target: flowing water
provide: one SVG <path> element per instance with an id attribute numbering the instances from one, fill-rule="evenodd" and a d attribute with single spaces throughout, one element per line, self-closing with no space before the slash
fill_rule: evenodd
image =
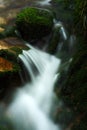
<path id="1" fill-rule="evenodd" d="M 46 5 L 50 5 L 51 0 L 41 0 L 43 1 L 38 1 L 37 3 L 43 6 Z"/>
<path id="2" fill-rule="evenodd" d="M 19 55 L 19 61 L 21 61 L 23 65 L 23 70 L 25 71 L 25 75 L 21 73 L 21 78 L 23 82 L 23 85 L 20 90 L 19 88 L 15 94 L 14 99 L 10 105 L 8 107 L 6 111 L 6 117 L 11 121 L 13 125 L 15 130 L 56 130 L 60 130 L 60 128 L 58 124 L 57 125 L 53 122 L 52 115 L 56 110 L 56 105 L 58 109 L 58 103 L 55 105 L 54 106 L 55 98 L 56 96 L 54 92 L 54 88 L 56 80 L 58 80 L 59 73 L 58 72 L 60 66 L 61 60 L 58 58 L 45 52 L 39 50 L 33 47 L 27 43 L 26 46 L 28 46 L 30 49 L 27 51 L 23 50 L 22 54 Z M 62 35 L 64 39 L 67 37 L 65 31 L 60 28 L 61 35 Z M 55 26 L 60 26 L 63 28 L 62 24 L 56 23 Z"/>
<path id="3" fill-rule="evenodd" d="M 16 130 L 56 130 L 60 130 L 53 122 L 50 118 L 50 115 L 54 97 L 54 84 L 58 76 L 57 71 L 59 67 L 60 63 L 60 60 L 53 56 L 40 51 L 34 48 L 27 51 L 23 51 L 23 54 L 19 55 L 20 60 L 23 62 L 24 66 L 29 74 L 30 74 L 31 80 L 31 82 L 25 83 L 25 84 L 22 89 L 18 90 L 12 103 L 8 108 L 7 112 L 6 113 L 9 118 L 12 122 Z M 35 69 L 38 71 L 37 75 L 35 75 Z M 27 79 L 29 78 L 26 75 Z M 35 67 L 34 69 L 33 64 Z"/>
<path id="4" fill-rule="evenodd" d="M 7 107 L 6 106 L 5 115 L 6 116 L 8 120 L 9 119 L 12 124 L 14 128 L 14 130 L 59 130 L 61 129 L 58 124 L 59 123 L 55 124 L 52 117 L 52 114 L 55 113 L 56 108 L 56 104 L 55 106 L 54 103 L 56 96 L 54 92 L 54 88 L 56 81 L 57 80 L 58 80 L 59 75 L 58 71 L 60 67 L 61 60 L 58 57 L 59 53 L 61 53 L 63 52 L 62 48 L 66 41 L 68 40 L 70 44 L 70 46 L 66 45 L 69 50 L 72 51 L 74 40 L 75 42 L 75 36 L 73 35 L 70 36 L 70 39 L 67 35 L 66 31 L 62 22 L 58 22 L 58 20 L 54 20 L 55 27 L 59 27 L 60 25 L 60 31 L 61 39 L 58 44 L 55 54 L 57 57 L 54 56 L 39 50 L 40 49 L 37 49 L 28 44 L 25 45 L 29 46 L 30 50 L 28 51 L 23 50 L 22 54 L 20 54 L 18 60 L 21 62 L 24 73 L 21 73 L 21 79 L 23 83 L 23 84 L 20 89 L 18 88 L 14 95 L 12 103 Z M 21 10 L 19 9 L 25 6 L 25 7 L 33 4 L 35 7 L 35 4 L 39 6 L 50 6 L 51 4 L 51 0 L 39 0 L 35 1 L 33 0 L 32 2 L 29 0 L 19 2 L 15 0 L 2 0 L 0 3 L 3 6 L 0 6 L 0 10 L 2 7 L 1 15 L 5 16 L 6 15 L 4 12 L 9 6 L 8 17 L 10 17 L 11 13 L 14 14 L 11 11 L 12 8 L 14 9 Z M 57 109 L 59 104 L 57 102 Z M 67 59 L 70 60 L 70 57 Z M 11 4 L 13 3 L 15 3 L 16 4 Z M 12 5 L 14 6 L 11 7 L 11 5 Z"/>

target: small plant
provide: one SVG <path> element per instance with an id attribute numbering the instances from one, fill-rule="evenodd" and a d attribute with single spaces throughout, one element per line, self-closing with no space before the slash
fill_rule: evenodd
<path id="1" fill-rule="evenodd" d="M 73 5 L 73 11 L 74 23 L 74 27 L 77 32 L 77 34 L 85 36 L 87 35 L 87 0 L 74 0 L 72 1 L 68 0 L 63 1 L 65 2 L 65 6 L 68 8 Z"/>

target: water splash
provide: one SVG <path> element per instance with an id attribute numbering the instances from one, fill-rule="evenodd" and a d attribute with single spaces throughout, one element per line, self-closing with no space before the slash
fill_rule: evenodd
<path id="1" fill-rule="evenodd" d="M 40 5 L 45 6 L 46 5 L 50 5 L 51 0 L 44 0 L 36 2 Z"/>
<path id="2" fill-rule="evenodd" d="M 60 128 L 54 124 L 52 120 L 50 119 L 50 115 L 54 92 L 53 93 L 54 84 L 58 75 L 57 76 L 57 71 L 59 67 L 60 63 L 60 60 L 46 53 L 39 51 L 31 46 L 29 47 L 33 48 L 28 51 L 23 51 L 23 52 L 19 57 L 23 63 L 31 77 L 31 83 L 28 82 L 28 83 L 23 86 L 23 88 L 18 90 L 12 103 L 8 108 L 6 112 L 7 117 L 11 120 L 16 130 L 60 130 Z M 38 71 L 38 75 L 34 75 L 35 71 L 36 70 L 32 67 L 33 65 L 34 63 L 34 65 Z"/>
<path id="3" fill-rule="evenodd" d="M 67 34 L 65 29 L 62 23 L 63 22 L 60 22 L 54 19 L 54 22 L 55 28 L 60 27 L 60 33 L 64 40 L 67 40 Z"/>

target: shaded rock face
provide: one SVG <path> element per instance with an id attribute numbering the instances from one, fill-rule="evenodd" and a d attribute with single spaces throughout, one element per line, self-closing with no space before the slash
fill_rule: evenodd
<path id="1" fill-rule="evenodd" d="M 86 44 L 82 44 L 84 45 L 81 45 L 80 49 L 78 50 L 74 56 L 69 69 L 67 77 L 67 80 L 65 84 L 65 87 L 63 87 L 63 93 L 68 95 L 73 96 L 72 100 L 71 100 L 74 104 L 74 101 L 76 101 L 75 103 L 77 103 L 81 100 L 82 102 L 82 98 L 84 102 L 85 95 L 84 95 L 86 91 L 85 91 L 87 84 L 86 80 L 87 74 L 87 69 L 86 65 L 87 67 L 87 62 L 86 58 L 87 54 L 87 46 Z M 82 106 L 84 107 L 83 104 Z"/>
<path id="2" fill-rule="evenodd" d="M 53 28 L 51 37 L 49 41 L 49 44 L 47 50 L 50 54 L 52 54 L 56 53 L 57 48 L 60 38 L 60 28 L 62 27 L 58 26 L 55 26 L 57 27 L 53 26 L 55 27 Z"/>
<path id="3" fill-rule="evenodd" d="M 21 11 L 17 16 L 16 23 L 17 28 L 19 31 L 24 40 L 29 41 L 40 39 L 43 37 L 47 36 L 51 32 L 53 24 L 53 16 L 51 12 L 47 10 L 33 7 L 29 7 L 31 8 L 26 8 Z"/>
<path id="4" fill-rule="evenodd" d="M 86 113 L 87 109 L 87 101 L 86 97 L 87 93 L 87 59 L 86 61 L 87 55 L 87 45 L 86 43 L 82 43 L 80 44 L 79 42 L 79 47 L 77 48 L 79 48 L 73 57 L 73 59 L 70 66 L 69 71 L 68 71 L 66 80 L 62 88 L 61 92 L 64 99 L 65 103 L 67 103 L 69 107 L 73 108 L 73 110 L 75 113 L 76 118 L 75 119 L 71 130 L 77 130 L 75 129 L 84 130 L 82 129 L 86 130 L 87 128 L 86 121 L 87 123 L 87 117 L 86 119 L 87 111 Z M 79 119 L 79 123 L 78 121 Z"/>

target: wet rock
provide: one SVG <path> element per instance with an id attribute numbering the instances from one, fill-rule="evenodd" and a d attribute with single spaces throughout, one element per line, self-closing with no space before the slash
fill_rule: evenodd
<path id="1" fill-rule="evenodd" d="M 83 115 L 80 120 L 80 123 L 76 124 L 78 125 L 74 124 L 74 127 L 73 125 L 72 130 L 78 129 L 83 130 L 87 129 L 87 125 L 85 125 L 87 121 L 86 117 L 84 116 L 86 115 L 87 103 L 86 104 L 87 100 L 86 101 L 87 89 L 87 61 L 86 59 L 87 55 L 87 46 L 86 42 L 80 41 L 78 47 L 77 51 L 76 52 L 73 57 L 73 59 L 69 68 L 69 70 L 66 77 L 66 80 L 62 88 L 62 91 L 61 92 L 64 100 L 67 105 L 72 108 L 75 113 L 76 119 L 80 114 L 80 116 Z"/>
<path id="2" fill-rule="evenodd" d="M 41 38 L 46 36 L 49 35 L 52 29 L 53 25 L 53 16 L 51 12 L 47 10 L 33 7 L 29 7 L 31 8 L 26 8 L 21 11 L 17 16 L 16 23 L 17 28 L 22 36 L 24 40 L 25 39 L 27 41 L 33 41 L 31 40 L 41 39 Z"/>
<path id="3" fill-rule="evenodd" d="M 10 49 L 16 47 L 22 49 L 30 49 L 27 47 L 26 46 L 23 41 L 23 40 L 20 39 L 16 37 L 8 37 L 10 38 L 5 38 L 1 40 L 0 41 L 0 50 L 3 49 Z M 16 49 L 15 51 L 17 52 Z"/>
<path id="4" fill-rule="evenodd" d="M 72 122 L 74 118 L 73 116 L 73 112 L 68 108 L 67 108 L 64 106 L 62 106 L 63 108 L 58 109 L 56 114 L 56 118 L 55 121 L 60 124 L 63 130 L 68 130 L 66 129 L 67 127 L 68 126 L 72 123 Z"/>
<path id="5" fill-rule="evenodd" d="M 21 69 L 17 59 L 19 54 L 22 53 L 22 49 L 30 49 L 28 48 L 20 42 L 22 41 L 16 38 L 8 38 L 6 39 L 0 40 L 0 99 L 1 99 L 5 98 L 5 100 L 9 100 L 9 96 L 10 97 L 13 92 L 14 89 L 21 85 L 21 81 L 20 77 L 19 72 L 21 72 Z M 8 98 L 6 98 L 7 96 Z"/>
<path id="6" fill-rule="evenodd" d="M 15 34 L 16 27 L 14 26 L 6 26 L 5 28 L 1 28 L 4 30 L 0 32 L 0 39 L 13 36 L 16 37 L 16 32 Z"/>
<path id="7" fill-rule="evenodd" d="M 54 54 L 56 52 L 59 40 L 60 40 L 60 28 L 62 27 L 58 26 L 54 26 L 52 33 L 52 35 L 49 41 L 48 52 L 52 54 Z"/>
<path id="8" fill-rule="evenodd" d="M 18 82 L 14 82 L 18 79 L 17 78 L 20 80 L 21 79 L 17 77 L 19 77 L 19 74 L 18 74 L 20 70 L 20 67 L 17 61 L 17 57 L 18 53 L 17 55 L 14 51 L 11 51 L 11 47 L 10 49 L 1 49 L 0 52 L 0 98 L 3 97 L 4 94 L 3 93 L 7 90 L 6 94 L 8 91 L 8 90 L 11 91 L 7 88 L 9 88 L 10 84 L 16 83 Z M 14 85 L 11 86 L 14 87 Z"/>

